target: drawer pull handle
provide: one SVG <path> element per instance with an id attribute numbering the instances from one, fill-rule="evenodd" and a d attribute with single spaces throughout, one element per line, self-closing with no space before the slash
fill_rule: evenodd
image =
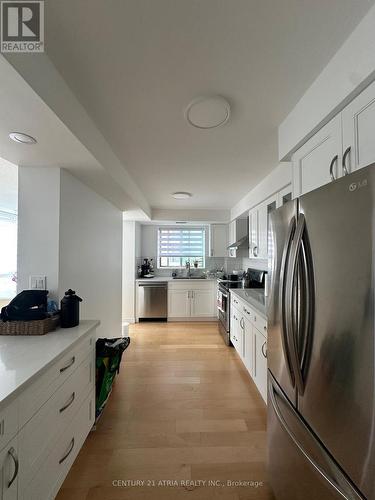
<path id="1" fill-rule="evenodd" d="M 266 342 L 264 342 L 261 348 L 262 353 L 265 359 L 266 357 L 267 359 L 267 351 L 264 350 L 265 346 L 266 346 Z"/>
<path id="2" fill-rule="evenodd" d="M 75 362 L 75 356 L 73 356 L 71 360 L 67 365 L 60 369 L 60 373 L 62 373 L 71 367 Z"/>
<path id="3" fill-rule="evenodd" d="M 65 455 L 59 460 L 59 464 L 61 465 L 69 456 L 73 450 L 74 449 L 75 441 L 74 437 L 73 437 L 69 446 L 69 449 Z"/>
<path id="4" fill-rule="evenodd" d="M 68 402 L 61 408 L 60 408 L 59 412 L 62 413 L 72 405 L 75 399 L 75 392 L 73 392 Z"/>
<path id="5" fill-rule="evenodd" d="M 19 469 L 19 460 L 16 452 L 14 448 L 12 446 L 8 451 L 9 456 L 13 459 L 15 469 L 13 475 L 8 484 L 8 487 L 9 489 L 14 482 L 17 477 Z"/>

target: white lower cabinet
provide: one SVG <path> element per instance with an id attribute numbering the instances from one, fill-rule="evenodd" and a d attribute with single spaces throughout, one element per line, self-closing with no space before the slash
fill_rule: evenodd
<path id="1" fill-rule="evenodd" d="M 191 305 L 191 317 L 196 318 L 202 318 L 206 317 L 211 318 L 215 315 L 213 297 L 213 292 L 211 288 L 206 290 L 202 289 L 192 290 Z"/>
<path id="2" fill-rule="evenodd" d="M 168 294 L 168 319 L 190 317 L 190 290 L 186 289 L 170 289 L 169 287 Z"/>
<path id="3" fill-rule="evenodd" d="M 243 333 L 241 330 L 240 324 L 239 313 L 232 307 L 231 318 L 230 335 L 231 341 L 234 347 L 242 359 L 243 355 Z"/>
<path id="4" fill-rule="evenodd" d="M 236 297 L 232 292 L 231 297 L 231 309 L 230 338 L 233 345 L 243 362 L 259 391 L 264 401 L 267 403 L 267 322 L 265 318 L 249 306 L 249 304 Z"/>
<path id="5" fill-rule="evenodd" d="M 88 434 L 94 423 L 95 417 L 95 347 L 96 333 L 92 329 L 71 348 L 55 361 L 29 385 L 8 405 L 0 411 L 0 500 L 50 500 L 54 499 Z"/>
<path id="6" fill-rule="evenodd" d="M 186 280 L 177 281 L 177 280 L 168 284 L 168 320 L 172 321 L 175 320 L 213 320 L 216 316 L 216 285 L 215 281 L 204 281 L 194 282 L 194 280 Z"/>
<path id="7" fill-rule="evenodd" d="M 244 340 L 244 346 L 243 351 L 244 359 L 244 363 L 251 376 L 253 375 L 254 355 L 253 327 L 250 321 L 243 316 L 244 334 L 243 336 Z"/>
<path id="8" fill-rule="evenodd" d="M 27 485 L 21 485 L 21 498 L 24 500 L 32 500 L 51 499 L 55 497 L 87 436 L 94 422 L 94 390 L 89 395 L 84 401 L 74 418 L 45 458 L 41 466 Z"/>
<path id="9" fill-rule="evenodd" d="M 260 393 L 265 401 L 267 400 L 267 341 L 265 337 L 253 326 L 254 352 L 254 357 L 253 374 L 252 374 L 254 381 L 257 386 Z"/>
<path id="10" fill-rule="evenodd" d="M 18 482 L 19 462 L 17 441 L 17 437 L 9 442 L 7 446 L 0 451 L 0 496 L 1 500 L 17 500 L 18 490 Z"/>

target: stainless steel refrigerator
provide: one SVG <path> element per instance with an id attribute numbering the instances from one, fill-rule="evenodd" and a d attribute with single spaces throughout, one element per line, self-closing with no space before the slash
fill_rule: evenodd
<path id="1" fill-rule="evenodd" d="M 375 399 L 374 370 L 375 348 L 374 337 L 375 163 L 290 202 L 271 214 L 270 229 L 271 258 L 269 262 L 270 288 L 268 319 L 268 443 L 269 478 L 277 500 L 375 499 Z"/>

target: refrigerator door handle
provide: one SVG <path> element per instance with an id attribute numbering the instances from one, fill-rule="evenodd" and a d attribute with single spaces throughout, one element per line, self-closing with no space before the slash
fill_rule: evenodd
<path id="1" fill-rule="evenodd" d="M 282 428 L 289 437 L 292 442 L 314 470 L 339 494 L 342 499 L 347 500 L 365 500 L 362 496 L 354 490 L 338 467 L 330 457 L 326 451 L 318 441 L 313 437 L 317 451 L 321 457 L 324 457 L 325 464 L 330 473 L 330 476 L 303 447 L 293 432 L 288 425 L 276 400 L 275 393 L 280 400 L 284 401 L 300 424 L 304 428 L 304 432 L 311 434 L 311 431 L 307 428 L 294 409 L 290 408 L 290 403 L 286 400 L 285 396 L 273 381 L 271 375 L 268 378 L 268 396 L 276 416 Z"/>
<path id="2" fill-rule="evenodd" d="M 291 363 L 291 358 L 287 334 L 288 326 L 287 327 L 288 317 L 286 313 L 286 302 L 285 298 L 287 285 L 287 273 L 290 254 L 290 250 L 296 228 L 296 218 L 293 216 L 290 222 L 281 260 L 280 275 L 279 300 L 281 315 L 281 333 L 283 352 L 288 373 L 292 386 L 295 387 L 295 378 Z"/>
<path id="3" fill-rule="evenodd" d="M 298 353 L 298 341 L 297 337 L 298 331 L 298 311 L 295 309 L 299 306 L 295 304 L 296 280 L 297 267 L 301 249 L 303 236 L 305 228 L 305 218 L 303 214 L 300 213 L 290 253 L 290 264 L 287 270 L 286 304 L 286 316 L 288 320 L 286 324 L 286 330 L 289 348 L 290 350 L 290 358 L 297 388 L 299 394 L 303 396 L 304 390 L 304 383 Z"/>

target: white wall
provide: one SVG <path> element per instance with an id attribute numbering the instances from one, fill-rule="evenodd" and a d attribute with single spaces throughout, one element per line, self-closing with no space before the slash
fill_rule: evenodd
<path id="1" fill-rule="evenodd" d="M 133 323 L 135 320 L 135 288 L 136 266 L 136 255 L 140 243 L 136 241 L 139 237 L 139 229 L 137 230 L 138 224 L 133 221 L 123 221 L 123 283 L 122 288 L 123 292 L 122 297 L 122 320 L 124 321 Z"/>
<path id="2" fill-rule="evenodd" d="M 289 159 L 292 153 L 315 132 L 326 123 L 375 78 L 375 60 L 374 56 L 375 50 L 375 5 L 362 20 L 311 86 L 279 127 L 279 160 Z"/>
<path id="3" fill-rule="evenodd" d="M 59 300 L 59 225 L 60 203 L 60 168 L 43 168 L 19 167 L 18 224 L 18 258 L 17 269 L 18 281 L 17 286 L 18 292 L 29 287 L 29 275 L 40 275 L 47 276 L 47 287 L 52 298 Z"/>
<path id="4" fill-rule="evenodd" d="M 101 324 L 98 330 L 98 336 L 121 336 L 122 306 L 122 212 L 100 196 L 95 193 L 66 171 L 61 170 L 60 215 L 60 248 L 59 271 L 59 296 L 62 297 L 65 291 L 70 288 L 74 289 L 84 300 L 81 304 L 81 319 L 100 319 Z"/>
<path id="5" fill-rule="evenodd" d="M 55 168 L 21 168 L 19 170 L 19 200 L 18 287 L 19 291 L 29 287 L 28 279 L 30 274 L 47 275 L 47 286 L 53 298 L 60 300 L 67 289 L 72 288 L 84 299 L 81 305 L 81 319 L 100 319 L 101 325 L 97 332 L 101 336 L 121 336 L 122 253 L 122 213 L 103 198 L 95 193 L 66 171 Z"/>

